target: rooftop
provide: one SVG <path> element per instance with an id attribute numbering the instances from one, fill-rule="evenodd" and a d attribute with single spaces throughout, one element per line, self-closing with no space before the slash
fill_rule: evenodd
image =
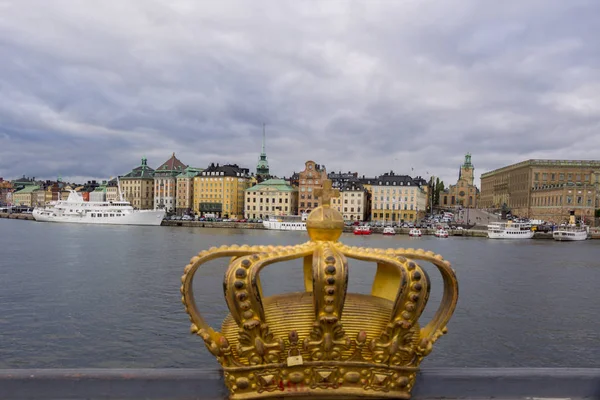
<path id="1" fill-rule="evenodd" d="M 294 188 L 283 179 L 269 179 L 245 190 L 248 192 L 254 192 L 263 190 L 271 188 L 280 191 L 287 192 L 298 191 Z"/>
<path id="2" fill-rule="evenodd" d="M 600 160 L 560 160 L 538 159 L 532 159 L 513 164 L 490 171 L 486 172 L 481 175 L 481 179 L 494 174 L 518 168 L 531 166 L 550 167 L 569 167 L 592 168 L 600 168 Z"/>

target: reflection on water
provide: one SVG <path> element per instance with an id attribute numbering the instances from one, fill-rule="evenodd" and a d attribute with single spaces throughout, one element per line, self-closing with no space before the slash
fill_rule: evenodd
<path id="1" fill-rule="evenodd" d="M 189 334 L 189 321 L 180 302 L 179 285 L 183 268 L 194 254 L 209 247 L 235 243 L 289 245 L 307 241 L 307 233 L 242 230 L 157 227 L 122 227 L 49 224 L 0 219 L 0 368 L 101 367 L 193 367 L 217 365 L 205 349 L 201 339 Z M 404 236 L 384 237 L 380 235 L 359 238 L 345 233 L 342 242 L 357 246 L 423 248 L 441 254 L 452 263 L 457 272 L 461 291 L 457 310 L 449 325 L 449 334 L 438 341 L 432 354 L 423 363 L 428 366 L 511 367 L 600 367 L 600 303 L 597 289 L 600 285 L 599 241 L 564 243 L 543 240 L 507 241 L 467 238 L 438 239 L 434 237 L 412 238 Z M 219 326 L 227 311 L 222 294 L 222 281 L 227 259 L 207 264 L 197 275 L 195 287 L 201 310 L 213 326 Z M 266 295 L 303 289 L 299 261 L 269 267 L 260 275 Z M 350 260 L 350 292 L 369 293 L 375 265 Z M 423 318 L 431 317 L 440 298 L 441 280 L 432 268 L 428 268 L 433 287 L 429 306 Z"/>

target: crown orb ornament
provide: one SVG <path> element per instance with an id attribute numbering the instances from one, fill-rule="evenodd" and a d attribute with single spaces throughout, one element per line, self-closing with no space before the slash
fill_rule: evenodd
<path id="1" fill-rule="evenodd" d="M 342 234 L 344 222 L 339 212 L 329 206 L 329 199 L 337 194 L 330 183 L 317 193 L 323 205 L 312 211 L 307 220 L 307 229 L 311 241 L 295 246 L 224 246 L 201 252 L 185 267 L 181 289 L 183 303 L 192 323 L 191 331 L 203 339 L 206 346 L 223 367 L 226 384 L 233 399 L 256 399 L 289 396 L 336 397 L 347 399 L 370 398 L 410 398 L 421 360 L 431 352 L 434 342 L 446 332 L 446 325 L 453 313 L 458 299 L 458 282 L 449 262 L 429 251 L 410 249 L 377 249 L 347 246 L 337 241 Z M 230 311 L 218 332 L 209 326 L 198 311 L 192 288 L 194 274 L 203 263 L 223 257 L 231 258 L 224 279 L 224 296 Z M 262 269 L 276 263 L 300 259 L 303 270 L 305 291 L 263 297 L 259 274 Z M 416 261 L 425 261 L 436 265 L 443 278 L 444 291 L 441 303 L 432 320 L 422 327 L 418 321 L 428 301 L 430 280 Z M 349 273 L 348 258 L 377 263 L 377 269 L 370 295 L 347 293 Z"/>

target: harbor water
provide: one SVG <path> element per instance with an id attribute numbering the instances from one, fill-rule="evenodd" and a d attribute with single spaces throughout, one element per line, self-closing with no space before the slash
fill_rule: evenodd
<path id="1" fill-rule="evenodd" d="M 189 321 L 180 300 L 180 277 L 189 259 L 201 250 L 220 245 L 251 244 L 294 245 L 308 240 L 307 232 L 284 232 L 259 230 L 58 224 L 2 219 L 0 225 L 0 368 L 161 367 L 218 367 L 200 338 L 189 334 Z M 355 236 L 345 233 L 340 240 L 346 244 L 369 247 L 420 248 L 438 253 L 451 262 L 458 276 L 460 293 L 457 309 L 448 326 L 448 334 L 439 339 L 423 366 L 434 367 L 600 367 L 600 241 L 559 243 L 551 240 L 496 240 L 455 237 L 441 239 L 433 237 L 411 238 L 404 236 Z M 197 272 L 194 288 L 200 310 L 214 327 L 218 328 L 227 311 L 223 296 L 222 279 L 229 259 L 208 263 Z M 303 290 L 300 260 L 269 266 L 261 274 L 265 295 Z M 369 293 L 376 265 L 350 260 L 350 292 Z M 441 280 L 432 266 L 424 264 L 433 282 L 430 302 L 422 320 L 432 317 L 441 296 Z"/>

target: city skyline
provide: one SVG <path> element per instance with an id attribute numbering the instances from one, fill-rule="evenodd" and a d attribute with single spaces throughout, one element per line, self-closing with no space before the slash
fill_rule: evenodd
<path id="1" fill-rule="evenodd" d="M 465 153 L 472 153 L 477 187 L 484 172 L 529 159 L 598 159 L 600 115 L 597 27 L 595 21 L 600 5 L 593 1 L 547 1 L 484 3 L 476 1 L 374 2 L 221 2 L 217 3 L 173 2 L 82 3 L 75 1 L 39 1 L 0 2 L 0 30 L 2 34 L 0 77 L 0 175 L 6 179 L 28 176 L 84 182 L 128 173 L 145 156 L 154 168 L 174 153 L 187 165 L 204 168 L 211 163 L 234 163 L 254 171 L 261 150 L 262 124 L 266 123 L 266 150 L 272 175 L 285 176 L 301 171 L 307 159 L 325 165 L 328 171 L 350 171 L 373 177 L 392 170 L 413 176 L 439 176 L 446 184 L 455 182 Z"/>

